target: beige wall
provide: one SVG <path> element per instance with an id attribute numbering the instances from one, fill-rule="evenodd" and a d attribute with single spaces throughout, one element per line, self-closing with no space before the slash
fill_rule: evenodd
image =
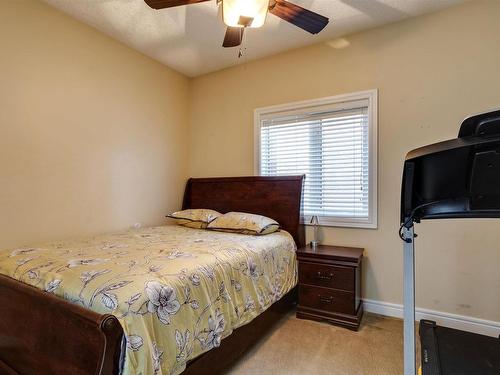
<path id="1" fill-rule="evenodd" d="M 128 227 L 137 222 L 147 225 L 162 223 L 165 213 L 180 206 L 187 168 L 187 112 L 189 81 L 185 77 L 109 38 L 38 1 L 1 0 L 0 8 L 0 248 L 57 238 L 111 231 Z"/>
<path id="2" fill-rule="evenodd" d="M 190 175 L 198 176 L 253 175 L 253 110 L 260 107 L 375 88 L 379 89 L 379 228 L 375 230 L 324 228 L 324 243 L 361 246 L 366 248 L 364 294 L 366 298 L 400 303 L 402 299 L 402 245 L 397 235 L 401 169 L 405 153 L 412 148 L 456 136 L 460 122 L 466 115 L 500 106 L 500 40 L 500 1 L 473 1 L 441 12 L 405 21 L 347 37 L 351 45 L 344 49 L 335 49 L 324 43 L 304 48 L 197 78 L 191 81 L 190 110 Z M 421 307 L 500 321 L 500 222 L 483 220 L 467 221 L 426 222 L 418 226 L 417 259 L 417 305 Z"/>
<path id="3" fill-rule="evenodd" d="M 151 225 L 162 223 L 165 212 L 179 207 L 186 176 L 253 175 L 253 112 L 254 108 L 375 88 L 379 88 L 379 228 L 374 230 L 323 228 L 324 242 L 366 247 L 364 297 L 389 302 L 401 302 L 402 265 L 401 244 L 397 236 L 401 165 L 406 151 L 415 147 L 456 136 L 461 119 L 468 114 L 500 106 L 500 23 L 496 22 L 500 9 L 499 1 L 474 1 L 440 12 L 346 37 L 351 46 L 339 50 L 322 43 L 190 80 L 37 1 L 2 0 L 0 6 L 0 247 L 126 228 L 136 222 Z M 426 222 L 418 226 L 419 238 L 417 245 L 418 306 L 500 321 L 500 231 L 496 220 Z"/>

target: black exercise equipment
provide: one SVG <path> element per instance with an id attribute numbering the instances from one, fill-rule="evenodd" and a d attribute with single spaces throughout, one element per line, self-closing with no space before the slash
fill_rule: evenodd
<path id="1" fill-rule="evenodd" d="M 415 341 L 414 326 L 415 316 L 414 293 L 414 223 L 430 219 L 469 218 L 500 218 L 500 110 L 468 117 L 461 125 L 458 138 L 418 148 L 408 153 L 404 164 L 401 199 L 401 220 L 400 235 L 404 242 L 404 311 L 405 375 L 415 375 Z M 437 326 L 433 321 L 421 320 L 420 325 L 423 375 L 500 375 L 500 339 Z"/>

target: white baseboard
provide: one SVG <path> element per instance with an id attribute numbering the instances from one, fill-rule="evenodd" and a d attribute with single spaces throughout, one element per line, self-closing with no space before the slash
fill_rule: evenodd
<path id="1" fill-rule="evenodd" d="M 500 335 L 500 322 L 491 321 L 472 317 L 442 312 L 420 308 L 416 308 L 416 320 L 426 319 L 436 321 L 439 325 L 490 336 L 497 337 Z M 403 318 L 403 305 L 391 303 L 367 299 L 363 299 L 364 311 L 392 317 Z"/>

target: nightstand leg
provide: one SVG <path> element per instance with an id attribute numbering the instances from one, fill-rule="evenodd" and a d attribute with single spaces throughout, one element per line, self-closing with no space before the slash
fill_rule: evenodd
<path id="1" fill-rule="evenodd" d="M 412 225 L 409 229 L 404 228 L 404 236 L 408 242 L 405 241 L 403 246 L 404 256 L 404 339 L 404 375 L 416 375 L 415 356 L 415 287 L 414 242 L 414 228 Z"/>

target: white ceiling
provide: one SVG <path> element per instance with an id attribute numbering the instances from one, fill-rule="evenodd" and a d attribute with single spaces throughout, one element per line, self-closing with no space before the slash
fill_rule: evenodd
<path id="1" fill-rule="evenodd" d="M 262 28 L 246 30 L 244 44 L 244 58 L 238 58 L 238 48 L 223 49 L 221 45 L 225 32 L 225 28 L 219 16 L 215 0 L 202 3 L 156 11 L 148 7 L 143 0 L 43 0 L 58 9 L 145 54 L 184 74 L 192 77 L 287 50 L 324 41 L 329 41 L 346 34 L 434 11 L 462 2 L 464 0 L 291 0 L 295 3 L 330 18 L 328 26 L 318 35 L 312 35 L 270 14 Z"/>

